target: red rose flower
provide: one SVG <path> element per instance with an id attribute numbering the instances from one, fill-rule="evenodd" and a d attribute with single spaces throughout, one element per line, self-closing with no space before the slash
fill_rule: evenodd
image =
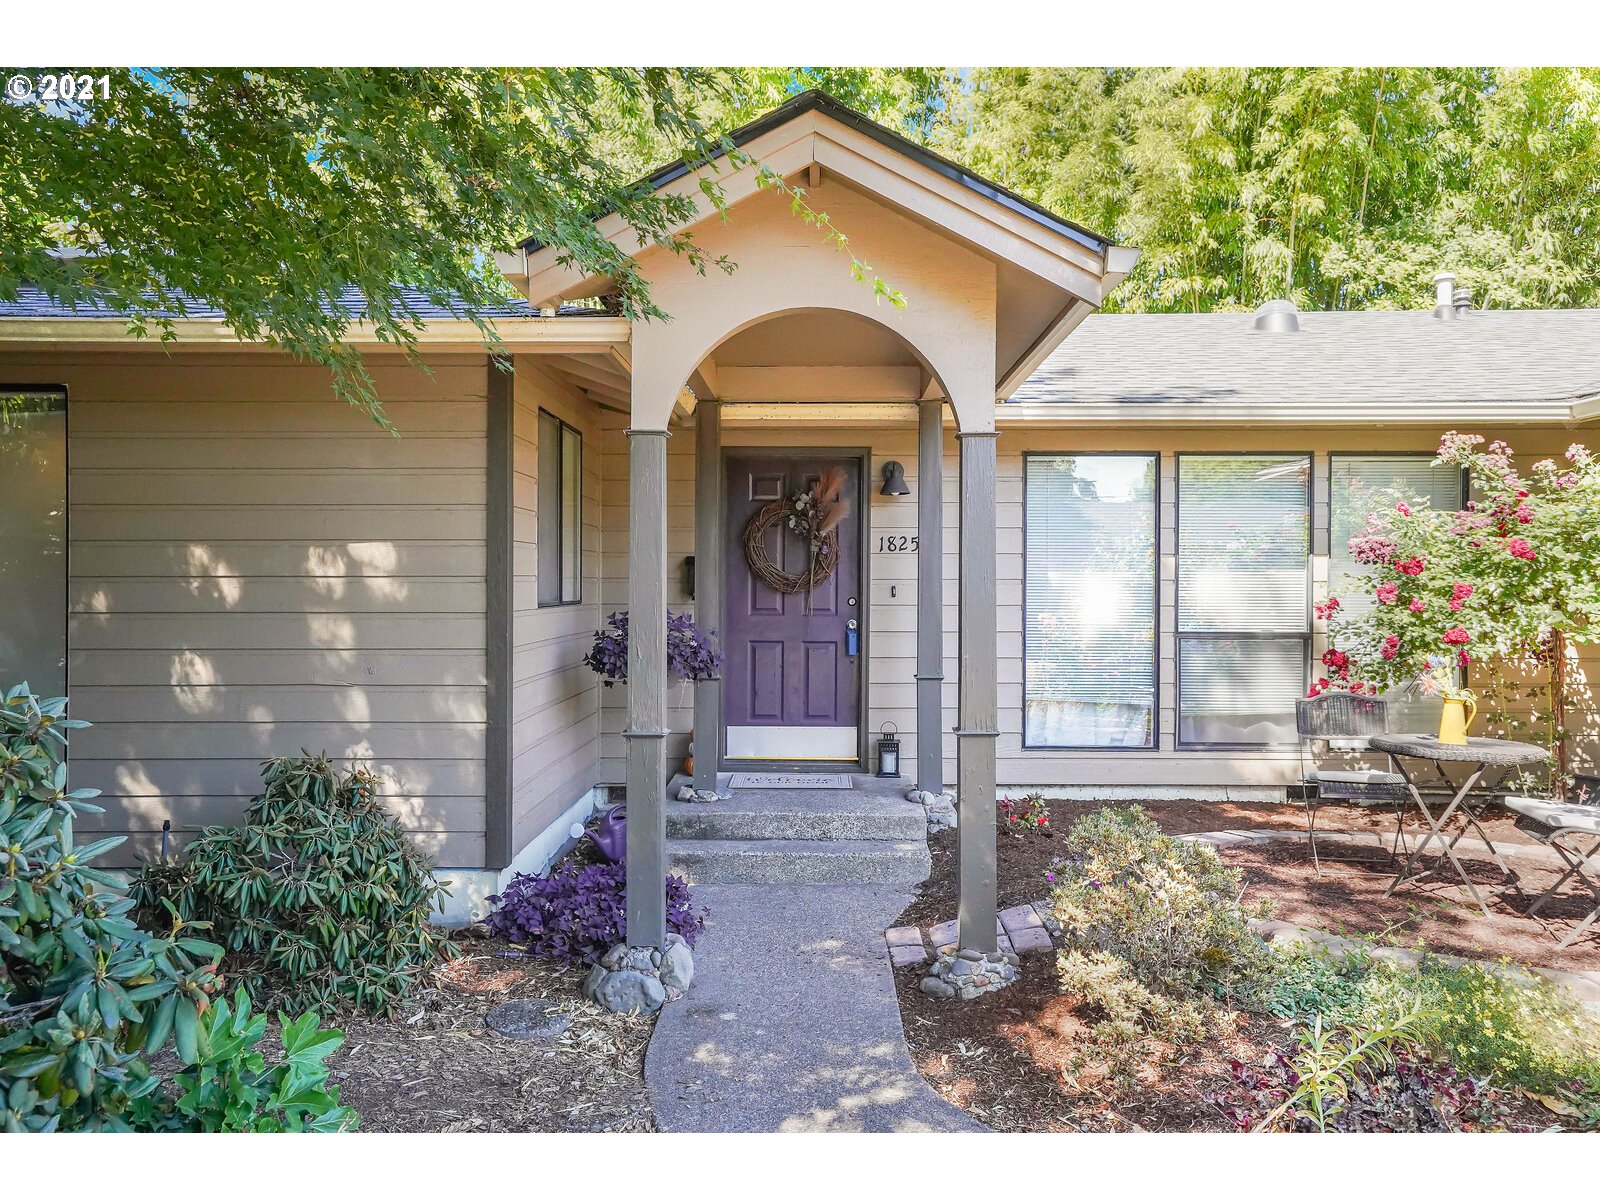
<path id="1" fill-rule="evenodd" d="M 1394 566 L 1403 574 L 1414 577 L 1422 574 L 1425 568 L 1425 560 L 1419 556 L 1404 560 L 1396 560 Z"/>
<path id="2" fill-rule="evenodd" d="M 1398 595 L 1398 585 L 1392 582 L 1381 584 L 1374 593 L 1378 601 L 1384 604 L 1394 603 Z"/>
<path id="3" fill-rule="evenodd" d="M 1446 645 L 1463 646 L 1471 640 L 1471 636 L 1465 628 L 1458 625 L 1445 632 L 1442 636 L 1442 640 Z"/>
<path id="4" fill-rule="evenodd" d="M 1531 562 L 1536 559 L 1536 552 L 1526 540 L 1521 538 L 1510 538 L 1507 543 L 1507 549 L 1512 556 Z"/>

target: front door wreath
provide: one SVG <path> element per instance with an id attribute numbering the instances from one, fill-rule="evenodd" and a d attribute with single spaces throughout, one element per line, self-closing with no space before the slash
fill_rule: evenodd
<path id="1" fill-rule="evenodd" d="M 834 573 L 840 556 L 838 529 L 850 509 L 844 494 L 845 472 L 837 466 L 824 470 L 811 488 L 770 502 L 755 513 L 746 526 L 743 537 L 746 560 L 753 575 L 779 594 L 806 593 L 808 608 L 810 593 Z M 802 572 L 788 572 L 768 553 L 767 531 L 781 522 L 807 543 L 807 568 Z"/>

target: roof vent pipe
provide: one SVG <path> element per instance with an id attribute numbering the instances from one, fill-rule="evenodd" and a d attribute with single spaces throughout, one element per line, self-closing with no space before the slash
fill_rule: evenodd
<path id="1" fill-rule="evenodd" d="M 1455 276 L 1448 272 L 1439 272 L 1434 278 L 1436 301 L 1434 314 L 1438 319 L 1453 320 L 1458 316 L 1454 303 L 1454 292 Z"/>
<path id="2" fill-rule="evenodd" d="M 1466 288 L 1456 288 L 1453 293 L 1453 306 L 1459 315 L 1471 312 L 1473 307 L 1471 290 Z"/>
<path id="3" fill-rule="evenodd" d="M 1255 330 L 1273 332 L 1294 332 L 1299 330 L 1297 310 L 1293 302 L 1285 299 L 1268 301 L 1256 310 L 1253 325 Z"/>

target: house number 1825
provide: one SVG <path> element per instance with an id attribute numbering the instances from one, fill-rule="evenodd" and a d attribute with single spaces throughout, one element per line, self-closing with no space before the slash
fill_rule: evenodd
<path id="1" fill-rule="evenodd" d="M 916 535 L 907 536 L 903 535 L 888 535 L 878 537 L 878 551 L 887 553 L 916 552 L 918 540 Z"/>

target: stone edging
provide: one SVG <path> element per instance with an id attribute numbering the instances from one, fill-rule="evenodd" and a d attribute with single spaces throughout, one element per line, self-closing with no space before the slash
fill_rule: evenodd
<path id="1" fill-rule="evenodd" d="M 1046 899 L 1002 911 L 996 924 L 1000 949 L 1024 957 L 1049 954 L 1060 931 Z M 1250 920 L 1250 927 L 1266 941 L 1315 944 L 1336 951 L 1361 950 L 1378 959 L 1414 968 L 1422 955 L 1404 948 L 1378 946 L 1314 928 L 1281 921 Z M 921 965 L 955 949 L 958 923 L 954 919 L 929 928 L 932 953 L 918 926 L 890 928 L 884 936 L 893 967 Z M 1431 956 L 1455 964 L 1475 963 L 1513 978 L 1529 979 L 1531 972 L 1564 987 L 1590 1010 L 1600 1010 L 1600 971 L 1569 972 L 1553 968 L 1505 966 L 1486 960 L 1434 952 Z M 1178 840 L 1203 841 L 1219 846 L 1308 840 L 1306 832 L 1294 830 L 1229 830 L 1178 835 Z M 1389 836 L 1371 831 L 1330 831 L 1317 834 L 1319 840 L 1356 845 L 1388 846 Z M 1503 856 L 1553 856 L 1545 847 L 1515 843 L 1496 846 Z M 1402 847 L 1409 850 L 1409 838 L 1402 841 Z"/>

